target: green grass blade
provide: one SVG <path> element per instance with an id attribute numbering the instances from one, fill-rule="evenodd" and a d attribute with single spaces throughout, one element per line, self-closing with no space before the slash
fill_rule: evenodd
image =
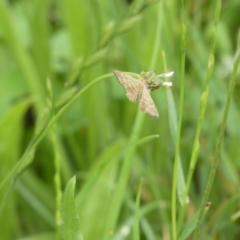
<path id="1" fill-rule="evenodd" d="M 100 81 L 101 80 L 108 77 L 110 77 L 114 74 L 107 74 L 97 78 L 90 83 L 86 86 L 80 91 L 66 104 L 59 110 L 57 114 L 50 119 L 45 125 L 41 131 L 38 135 L 33 137 L 33 138 L 29 144 L 23 155 L 16 165 L 15 166 L 1 183 L 0 185 L 0 189 L 5 185 L 7 181 L 19 171 L 19 169 L 23 170 L 22 166 L 26 167 L 32 161 L 29 161 L 29 155 L 30 157 L 35 148 L 43 138 L 48 132 L 50 129 L 57 121 L 70 106 L 86 91 L 93 85 Z"/>
<path id="2" fill-rule="evenodd" d="M 177 116 L 176 109 L 173 97 L 171 88 L 167 88 L 166 90 L 167 94 L 168 107 L 169 121 L 170 125 L 170 129 L 174 145 L 176 148 L 177 126 Z M 181 158 L 179 153 L 178 160 L 178 164 L 176 180 L 177 184 L 176 186 L 177 190 L 177 194 L 179 202 L 183 205 L 185 204 L 184 201 L 183 194 L 186 188 L 185 180 L 183 171 Z M 186 198 L 185 201 L 186 203 Z"/>
<path id="3" fill-rule="evenodd" d="M 202 94 L 200 101 L 200 110 L 198 120 L 197 128 L 193 144 L 192 152 L 190 161 L 189 170 L 187 178 L 187 188 L 185 189 L 184 196 L 184 201 L 187 197 L 188 191 L 189 191 L 192 178 L 193 174 L 197 161 L 199 149 L 199 139 L 201 131 L 202 126 L 202 122 L 204 118 L 206 108 L 208 100 L 209 91 L 210 83 L 211 78 L 214 64 L 214 54 L 215 46 L 217 35 L 217 27 L 221 8 L 220 1 L 218 1 L 215 11 L 214 25 L 212 33 L 212 40 L 210 52 L 208 60 L 207 72 L 206 76 L 205 85 L 205 89 L 203 93 Z M 179 231 L 181 228 L 181 223 L 183 222 L 184 214 L 184 213 L 186 209 L 186 205 L 183 205 L 183 207 L 181 210 L 179 220 Z"/>
<path id="4" fill-rule="evenodd" d="M 74 178 L 70 179 L 67 185 L 64 193 L 63 196 L 62 210 L 63 216 L 62 235 L 64 240 L 72 240 L 74 239 L 79 240 L 83 240 L 83 238 L 80 229 L 80 224 L 77 210 L 75 204 L 74 194 L 76 179 L 76 177 L 72 177 Z"/>
<path id="5" fill-rule="evenodd" d="M 178 174 L 179 162 L 179 158 L 181 134 L 181 130 L 183 111 L 184 94 L 185 84 L 185 63 L 186 35 L 187 29 L 186 31 L 185 20 L 185 11 L 184 0 L 182 0 L 181 3 L 181 56 L 181 68 L 180 89 L 180 96 L 178 120 L 177 135 L 175 149 L 174 167 L 173 172 L 172 196 L 172 236 L 173 240 L 177 240 L 177 224 L 176 219 L 177 215 L 176 196 Z"/>
<path id="6" fill-rule="evenodd" d="M 179 237 L 178 240 L 183 240 L 187 239 L 192 232 L 193 232 L 196 227 L 199 216 L 199 212 L 200 214 L 199 210 L 192 219 L 185 227 L 182 233 Z M 203 218 L 209 209 L 210 207 L 210 204 L 208 204 L 205 206 L 204 213 Z"/>
<path id="7" fill-rule="evenodd" d="M 135 153 L 136 149 L 136 145 L 127 151 L 122 168 L 120 173 L 119 182 L 118 186 L 113 197 L 112 202 L 115 203 L 111 205 L 109 211 L 109 215 L 106 222 L 106 227 L 109 231 L 109 229 L 114 232 L 115 230 L 117 220 L 123 200 L 128 178 L 130 173 Z M 131 136 L 129 139 L 129 144 L 138 140 L 143 123 L 144 118 L 144 114 L 142 112 L 138 111 L 134 124 Z M 157 21 L 158 21 L 154 45 L 152 53 L 151 64 L 150 69 L 154 69 L 156 64 L 157 59 L 158 58 L 154 57 L 156 52 L 159 52 L 159 46 L 160 39 L 159 28 L 161 28 L 161 14 L 158 14 L 158 18 Z M 108 231 L 105 231 L 104 239 L 108 239 L 109 235 Z M 161 4 L 159 4 L 158 11 L 161 10 Z"/>
<path id="8" fill-rule="evenodd" d="M 135 205 L 134 217 L 133 230 L 133 240 L 139 240 L 140 238 L 139 219 L 140 220 L 139 212 L 140 200 L 141 191 L 143 179 L 140 179 L 140 183 L 138 189 Z"/>
<path id="9" fill-rule="evenodd" d="M 36 104 L 38 108 L 36 109 L 43 109 L 44 105 L 44 99 L 45 91 L 43 81 L 42 83 L 40 79 L 35 65 L 29 54 L 27 53 L 22 45 L 22 41 L 19 40 L 18 34 L 16 30 L 13 19 L 11 17 L 12 15 L 9 7 L 6 1 L 0 1 L 0 19 L 1 27 L 3 31 L 4 37 L 8 44 L 18 63 L 25 78 L 24 78 L 26 82 L 31 93 L 35 96 L 35 95 L 40 96 L 40 101 L 37 101 Z"/>
<path id="10" fill-rule="evenodd" d="M 213 162 L 209 176 L 201 205 L 200 210 L 200 212 L 196 228 L 194 232 L 194 236 L 193 239 L 195 240 L 199 239 L 200 235 L 200 230 L 203 219 L 204 211 L 204 207 L 206 204 L 208 200 L 213 183 L 217 168 L 218 167 L 221 150 L 222 145 L 225 132 L 228 114 L 231 101 L 236 82 L 236 78 L 238 69 L 240 62 L 240 35 L 239 33 L 238 39 L 238 43 L 234 65 L 229 85 L 226 103 L 225 103 L 223 115 L 216 146 Z M 218 6 L 219 6 L 221 2 L 219 0 L 218 2 Z"/>

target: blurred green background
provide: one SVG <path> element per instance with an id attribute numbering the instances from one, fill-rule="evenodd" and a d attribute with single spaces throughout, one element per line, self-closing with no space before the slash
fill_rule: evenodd
<path id="1" fill-rule="evenodd" d="M 213 38 L 214 13 L 217 1 L 186 1 L 183 9 L 180 1 L 132 0 L 58 0 L 0 0 L 0 195 L 0 238 L 4 240 L 20 239 L 66 239 L 174 239 L 172 221 L 172 179 L 177 178 L 178 199 L 176 204 L 177 230 L 178 240 L 184 229 L 189 229 L 189 236 L 181 239 L 192 239 L 192 228 L 187 225 L 199 210 L 212 164 L 228 90 L 228 85 L 234 64 L 240 20 L 240 0 L 222 1 L 220 17 L 217 27 L 216 44 L 214 51 L 215 61 L 210 81 L 208 100 L 199 138 L 199 152 L 188 194 L 189 204 L 181 202 L 185 187 L 200 111 L 200 99 L 206 85 L 205 81 L 208 68 L 208 60 Z M 239 73 L 238 75 L 229 113 L 218 166 L 209 199 L 211 206 L 205 215 L 201 231 L 201 239 L 240 239 L 240 194 L 239 190 L 240 148 Z M 137 73 L 152 70 L 158 74 L 174 70 L 172 90 L 162 88 L 151 93 L 160 115 L 159 120 L 139 112 L 137 104 L 129 102 L 122 87 L 112 73 L 116 70 Z M 179 151 L 180 163 L 177 176 L 174 170 L 177 116 L 179 107 L 181 87 L 185 90 L 182 112 L 182 124 Z M 182 39 L 181 8 L 184 14 L 184 20 L 187 31 L 185 49 L 181 46 Z M 186 50 L 185 85 L 181 85 L 181 59 Z M 76 184 L 74 192 L 74 178 L 65 191 L 68 181 L 76 175 Z M 183 218 L 178 218 L 182 208 L 185 213 Z M 95 79 L 102 76 L 101 80 L 94 83 Z M 142 178 L 142 188 L 138 188 Z M 135 200 L 139 191 L 139 201 Z"/>

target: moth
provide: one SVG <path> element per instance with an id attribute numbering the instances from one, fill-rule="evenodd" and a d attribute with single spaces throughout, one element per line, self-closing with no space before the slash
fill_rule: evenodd
<path id="1" fill-rule="evenodd" d="M 158 77 L 167 77 L 172 76 L 173 72 L 168 73 L 160 75 L 156 75 L 153 71 L 147 72 L 141 72 L 140 75 L 140 80 L 137 79 L 124 72 L 119 71 L 115 69 L 114 73 L 116 77 L 120 84 L 124 87 L 126 91 L 126 95 L 129 100 L 133 102 L 139 102 L 139 109 L 144 112 L 147 113 L 152 116 L 158 118 L 159 114 L 154 102 L 151 97 L 150 92 L 151 91 L 158 89 L 159 87 L 163 85 L 168 86 L 172 86 L 171 82 L 164 82 Z"/>

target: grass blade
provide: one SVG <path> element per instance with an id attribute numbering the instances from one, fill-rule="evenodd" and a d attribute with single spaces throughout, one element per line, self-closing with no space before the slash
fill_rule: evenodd
<path id="1" fill-rule="evenodd" d="M 76 177 L 72 177 L 74 178 L 70 179 L 66 187 L 63 197 L 63 201 L 62 208 L 63 216 L 62 235 L 64 240 L 70 240 L 74 239 L 79 240 L 83 240 L 83 238 L 80 229 L 80 224 L 78 215 L 77 210 L 75 204 L 74 194 L 76 179 Z"/>

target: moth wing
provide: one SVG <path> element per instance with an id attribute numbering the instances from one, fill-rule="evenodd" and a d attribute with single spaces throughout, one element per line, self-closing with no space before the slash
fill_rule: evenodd
<path id="1" fill-rule="evenodd" d="M 152 116 L 158 118 L 159 116 L 158 110 L 157 109 L 153 101 L 147 88 L 145 87 L 144 86 L 142 93 L 139 105 L 140 110 L 151 115 Z"/>
<path id="2" fill-rule="evenodd" d="M 114 73 L 116 77 L 120 84 L 124 87 L 126 91 L 126 95 L 130 101 L 135 102 L 140 100 L 141 98 L 142 92 L 144 88 L 144 84 L 140 81 L 125 73 L 117 70 L 115 70 Z"/>

